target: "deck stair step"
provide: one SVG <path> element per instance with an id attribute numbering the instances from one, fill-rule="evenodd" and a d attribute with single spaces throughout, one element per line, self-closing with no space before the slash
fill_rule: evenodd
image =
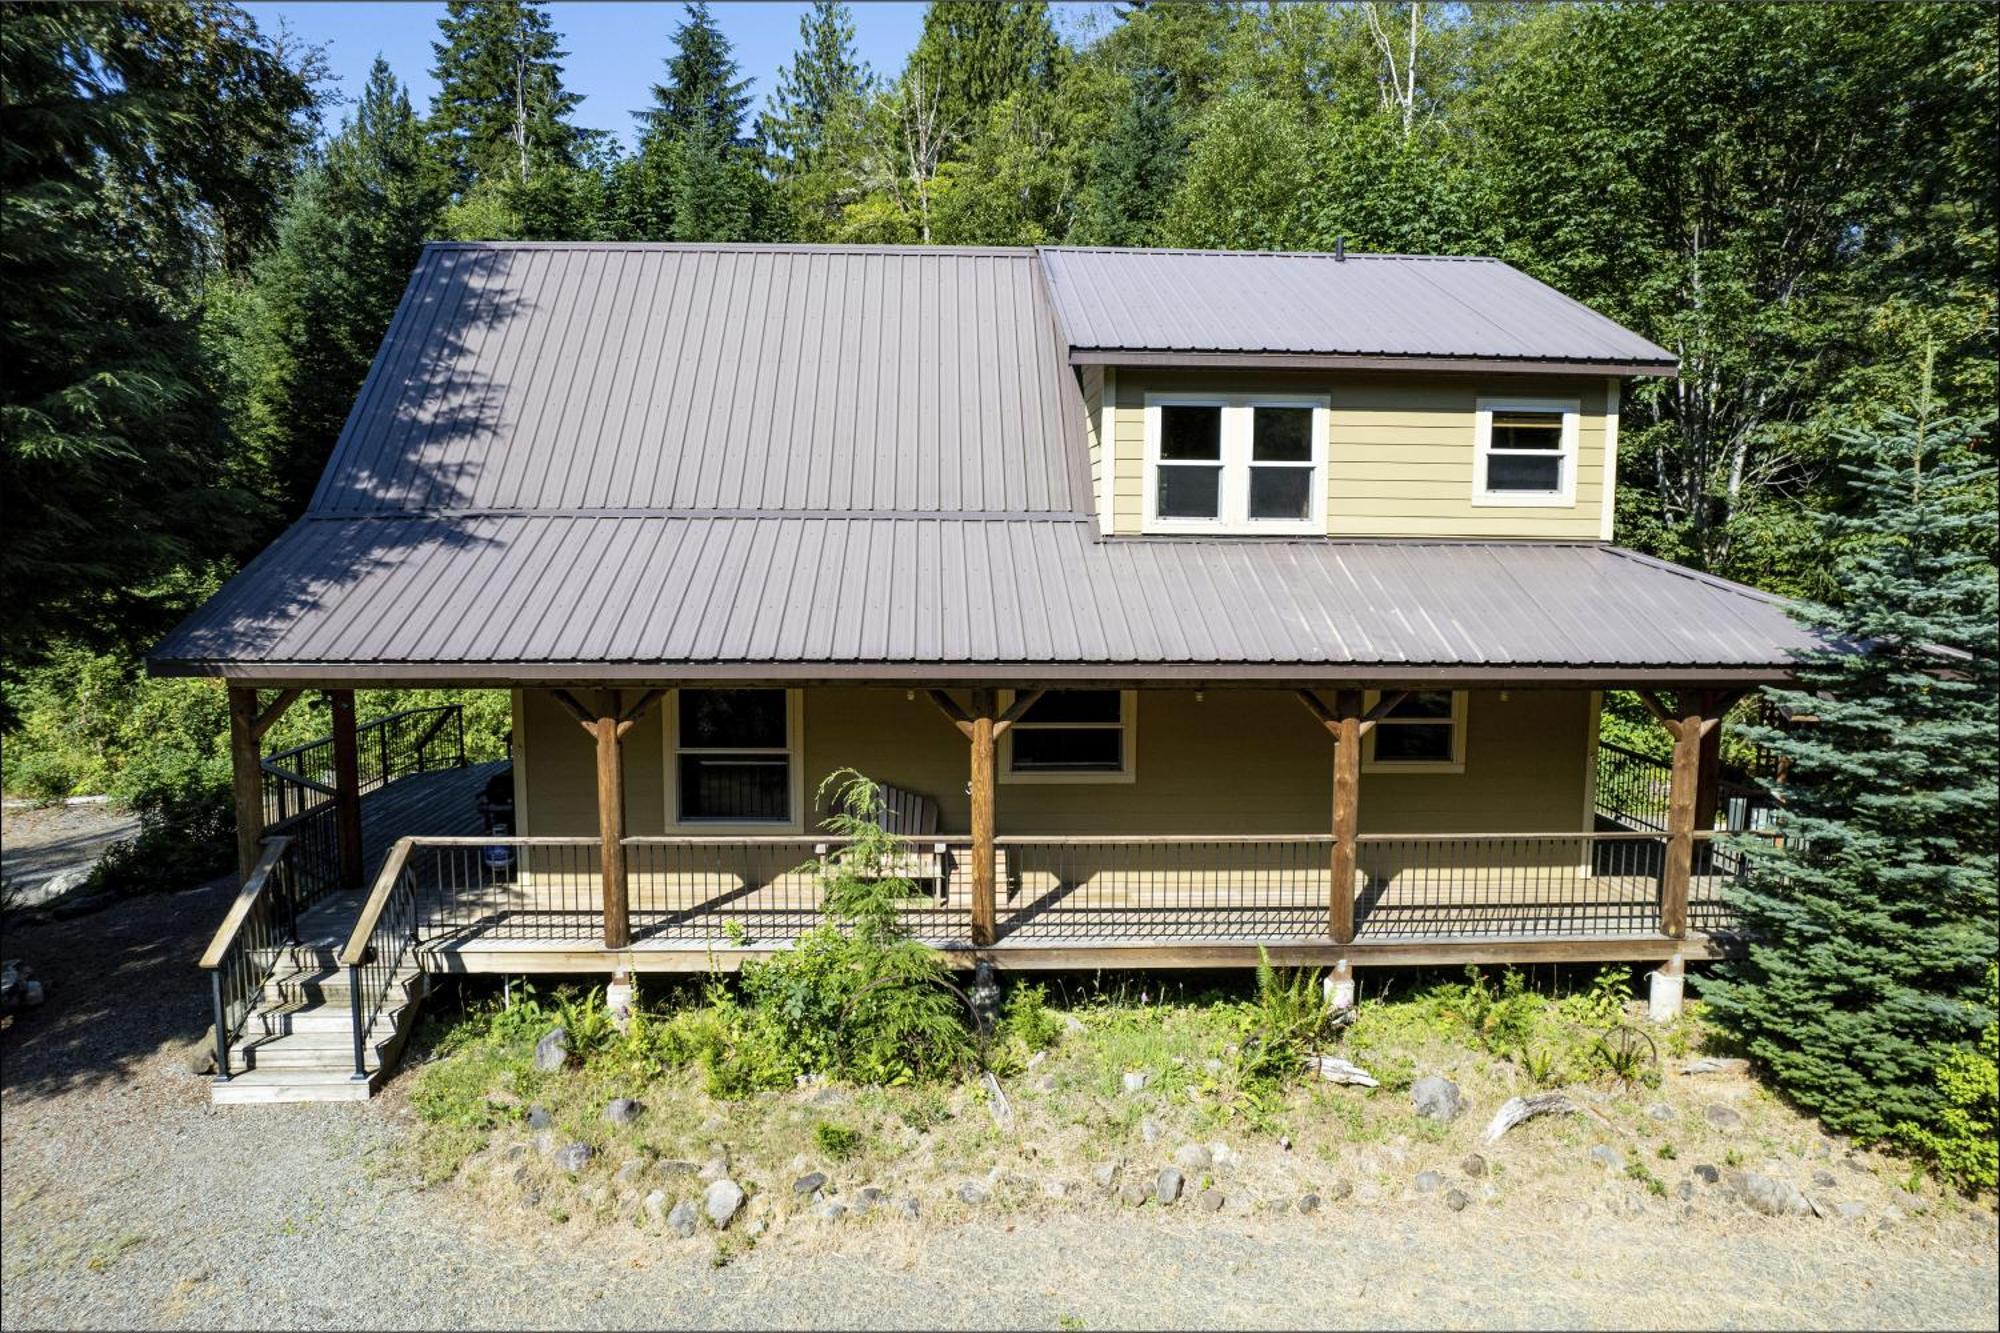
<path id="1" fill-rule="evenodd" d="M 214 1104 L 238 1104 L 358 1100 L 366 1099 L 396 1058 L 415 1021 L 425 987 L 425 976 L 411 968 L 393 980 L 385 1006 L 371 1024 L 363 1051 L 368 1078 L 355 1079 L 352 1019 L 348 973 L 309 957 L 290 969 L 284 967 L 266 984 L 230 1053 L 230 1076 L 211 1085 Z"/>

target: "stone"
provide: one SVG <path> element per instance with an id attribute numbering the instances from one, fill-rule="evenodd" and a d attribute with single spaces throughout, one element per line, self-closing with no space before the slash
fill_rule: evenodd
<path id="1" fill-rule="evenodd" d="M 1173 1157 L 1174 1164 L 1187 1172 L 1199 1172 L 1208 1170 L 1214 1160 L 1210 1150 L 1198 1144 L 1186 1144 L 1175 1150 Z"/>
<path id="2" fill-rule="evenodd" d="M 616 1182 L 621 1185 L 628 1185 L 636 1183 L 645 1170 L 645 1164 L 643 1160 L 635 1159 L 628 1159 L 621 1163 L 615 1175 Z"/>
<path id="3" fill-rule="evenodd" d="M 1149 1146 L 1156 1144 L 1163 1134 L 1163 1129 L 1159 1122 L 1151 1116 L 1141 1118 L 1140 1129 L 1142 1141 Z"/>
<path id="4" fill-rule="evenodd" d="M 1453 1212 L 1463 1211 L 1468 1205 L 1470 1201 L 1467 1195 L 1458 1189 L 1454 1188 L 1447 1191 L 1444 1197 L 1445 1204 Z"/>
<path id="5" fill-rule="evenodd" d="M 1832 1218 L 1835 1214 L 1833 1205 L 1815 1196 L 1807 1196 L 1807 1203 L 1813 1216 L 1822 1219 Z"/>
<path id="6" fill-rule="evenodd" d="M 814 1211 L 817 1216 L 826 1221 L 837 1221 L 845 1217 L 849 1210 L 845 1204 L 834 1200 L 823 1200 L 815 1206 Z"/>
<path id="7" fill-rule="evenodd" d="M 646 1216 L 656 1224 L 663 1222 L 666 1214 L 666 1196 L 664 1191 L 654 1190 L 645 1197 L 642 1207 Z"/>
<path id="8" fill-rule="evenodd" d="M 1121 1188 L 1118 1195 L 1120 1202 L 1126 1206 L 1135 1208 L 1143 1205 L 1151 1196 L 1151 1192 L 1144 1182 L 1135 1179 L 1126 1182 Z"/>
<path id="9" fill-rule="evenodd" d="M 1655 1121 L 1670 1122 L 1676 1118 L 1676 1113 L 1670 1105 L 1660 1102 L 1649 1105 L 1646 1109 L 1647 1116 Z"/>
<path id="10" fill-rule="evenodd" d="M 1197 1197 L 1197 1204 L 1202 1211 L 1212 1213 L 1221 1211 L 1226 1201 L 1223 1193 L 1218 1189 L 1210 1188 L 1201 1192 Z"/>
<path id="11" fill-rule="evenodd" d="M 535 1070 L 544 1073 L 553 1073 L 565 1068 L 569 1055 L 568 1034 L 565 1027 L 557 1025 L 537 1041 L 533 1058 Z"/>
<path id="12" fill-rule="evenodd" d="M 1312 1193 L 1307 1193 L 1299 1198 L 1296 1205 L 1299 1212 L 1305 1215 L 1310 1215 L 1316 1212 L 1320 1206 L 1321 1201 L 1319 1195 Z"/>
<path id="13" fill-rule="evenodd" d="M 1433 1170 L 1427 1170 L 1417 1174 L 1412 1181 L 1412 1188 L 1419 1194 L 1428 1194 L 1436 1191 L 1442 1184 L 1441 1174 Z"/>
<path id="14" fill-rule="evenodd" d="M 553 1157 L 559 1145 L 553 1130 L 545 1129 L 535 1135 L 534 1146 L 539 1155 L 546 1157 Z"/>
<path id="15" fill-rule="evenodd" d="M 1822 1170 L 1813 1172 L 1812 1183 L 1818 1188 L 1833 1188 L 1836 1184 L 1836 1178 L 1829 1172 Z"/>
<path id="16" fill-rule="evenodd" d="M 1224 1142 L 1216 1141 L 1206 1145 L 1212 1162 L 1215 1167 L 1228 1167 L 1237 1164 L 1241 1158 Z"/>
<path id="17" fill-rule="evenodd" d="M 1684 1076 L 1696 1076 L 1714 1074 L 1739 1074 L 1747 1072 L 1750 1063 L 1745 1059 L 1705 1057 L 1687 1061 L 1683 1066 L 1681 1071 Z"/>
<path id="18" fill-rule="evenodd" d="M 1693 1175 L 1701 1180 L 1704 1184 L 1713 1185 L 1720 1181 L 1720 1173 L 1717 1167 L 1707 1164 L 1701 1164 L 1693 1167 Z"/>
<path id="19" fill-rule="evenodd" d="M 1708 1124 L 1720 1130 L 1731 1131 L 1740 1128 L 1743 1122 L 1741 1114 L 1731 1108 L 1717 1104 L 1712 1104 L 1704 1108 L 1703 1116 Z"/>
<path id="20" fill-rule="evenodd" d="M 614 1124 L 630 1124 L 635 1122 L 644 1110 L 643 1104 L 636 1099 L 628 1098 L 614 1098 L 607 1104 L 602 1115 L 604 1121 Z"/>
<path id="21" fill-rule="evenodd" d="M 956 1193 L 958 1198 L 967 1205 L 978 1206 L 987 1202 L 990 1196 L 987 1186 L 979 1181 L 967 1181 L 960 1185 Z"/>
<path id="22" fill-rule="evenodd" d="M 679 1236 L 688 1237 L 693 1235 L 697 1227 L 699 1213 L 694 1203 L 688 1199 L 675 1204 L 667 1214 L 666 1225 Z"/>
<path id="23" fill-rule="evenodd" d="M 921 1211 L 918 1200 L 913 1197 L 905 1196 L 896 1201 L 896 1208 L 899 1214 L 907 1221 L 913 1222 L 920 1219 Z"/>
<path id="24" fill-rule="evenodd" d="M 1593 1147 L 1589 1154 L 1592 1160 L 1609 1170 L 1616 1171 L 1623 1170 L 1624 1160 L 1616 1150 L 1607 1145 L 1600 1144 Z"/>
<path id="25" fill-rule="evenodd" d="M 1751 1210 L 1767 1216 L 1805 1216 L 1812 1212 L 1811 1205 L 1803 1195 L 1788 1182 L 1756 1172 L 1732 1172 L 1729 1181 L 1732 1193 Z"/>
<path id="26" fill-rule="evenodd" d="M 539 1104 L 534 1104 L 529 1107 L 526 1119 L 527 1126 L 533 1130 L 544 1130 L 552 1127 L 553 1119 L 550 1113 Z"/>
<path id="27" fill-rule="evenodd" d="M 559 1149 L 553 1156 L 554 1165 L 559 1169 L 571 1175 L 579 1174 L 588 1164 L 592 1156 L 592 1150 L 587 1144 L 575 1143 Z"/>
<path id="28" fill-rule="evenodd" d="M 1445 1123 L 1455 1120 L 1462 1112 L 1462 1097 L 1459 1087 L 1448 1079 L 1433 1075 L 1417 1080 L 1412 1086 L 1410 1092 L 1411 1103 L 1419 1116 Z"/>
<path id="29" fill-rule="evenodd" d="M 1135 1093 L 1145 1090 L 1149 1081 L 1149 1075 L 1143 1071 L 1127 1071 L 1122 1078 L 1123 1089 L 1128 1093 Z"/>
<path id="30" fill-rule="evenodd" d="M 1055 1092 L 1058 1086 L 1058 1081 L 1054 1073 L 1043 1073 L 1035 1078 L 1032 1085 L 1035 1090 L 1045 1094 Z"/>
<path id="31" fill-rule="evenodd" d="M 1475 1179 L 1486 1177 L 1489 1169 L 1487 1161 L 1482 1155 L 1475 1153 L 1467 1155 L 1462 1161 L 1461 1168 L 1467 1177 Z"/>
<path id="32" fill-rule="evenodd" d="M 696 1174 L 700 1168 L 696 1163 L 682 1159 L 664 1159 L 655 1164 L 655 1171 L 664 1178 L 673 1179 Z"/>
<path id="33" fill-rule="evenodd" d="M 1067 1197 L 1068 1187 L 1065 1182 L 1055 1179 L 1047 1179 L 1042 1182 L 1041 1189 L 1043 1196 L 1051 1199 L 1060 1200 Z"/>
<path id="34" fill-rule="evenodd" d="M 697 1173 L 698 1179 L 705 1182 L 714 1182 L 728 1177 L 729 1167 L 726 1158 L 716 1157 L 706 1162 Z"/>
<path id="35" fill-rule="evenodd" d="M 856 1211 L 864 1214 L 870 1212 L 885 1200 L 887 1194 L 878 1186 L 865 1186 L 856 1193 Z"/>
<path id="36" fill-rule="evenodd" d="M 828 1178 L 824 1172 L 814 1171 L 796 1178 L 793 1184 L 794 1194 L 801 1196 L 811 1196 L 818 1192 L 827 1184 Z"/>
<path id="37" fill-rule="evenodd" d="M 742 1208 L 746 1197 L 744 1189 L 734 1180 L 724 1177 L 710 1183 L 703 1197 L 703 1212 L 717 1229 L 726 1229 Z"/>
<path id="38" fill-rule="evenodd" d="M 1353 1195 L 1355 1191 L 1352 1183 L 1345 1179 L 1337 1179 L 1331 1183 L 1327 1190 L 1328 1197 L 1335 1201 L 1343 1201 Z"/>
<path id="39" fill-rule="evenodd" d="M 1288 1136 L 1280 1135 L 1277 1141 L 1279 1148 L 1283 1151 L 1288 1152 L 1292 1150 L 1293 1145 Z"/>
<path id="40" fill-rule="evenodd" d="M 1153 1195 L 1161 1205 L 1170 1205 L 1177 1201 L 1181 1194 L 1184 1182 L 1182 1173 L 1174 1167 L 1165 1167 L 1159 1172 L 1155 1179 Z"/>
<path id="41" fill-rule="evenodd" d="M 1837 1204 L 1837 1212 L 1843 1219 L 1856 1220 L 1866 1217 L 1867 1210 L 1865 1204 L 1849 1201 Z"/>
<path id="42" fill-rule="evenodd" d="M 1676 1194 L 1683 1202 L 1692 1200 L 1695 1192 L 1694 1183 L 1691 1179 L 1685 1179 L 1678 1183 Z"/>
<path id="43" fill-rule="evenodd" d="M 763 1218 L 752 1219 L 746 1228 L 746 1233 L 753 1238 L 760 1237 L 765 1234 L 768 1229 L 768 1224 Z"/>
<path id="44" fill-rule="evenodd" d="M 1116 1163 L 1106 1162 L 1093 1167 L 1092 1178 L 1100 1190 L 1109 1191 L 1115 1186 L 1121 1167 Z"/>

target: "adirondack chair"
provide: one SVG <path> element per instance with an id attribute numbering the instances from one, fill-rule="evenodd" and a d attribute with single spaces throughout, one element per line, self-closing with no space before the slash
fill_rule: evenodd
<path id="1" fill-rule="evenodd" d="M 879 783 L 881 828 L 886 832 L 914 843 L 923 838 L 934 838 L 937 832 L 938 814 L 936 802 L 932 798 Z M 913 846 L 909 852 L 882 865 L 877 872 L 879 877 L 907 879 L 942 898 L 944 881 L 948 878 L 950 860 L 945 842 L 934 842 L 929 847 Z M 822 857 L 840 857 L 843 853 L 833 851 L 828 844 L 820 844 L 815 852 Z"/>

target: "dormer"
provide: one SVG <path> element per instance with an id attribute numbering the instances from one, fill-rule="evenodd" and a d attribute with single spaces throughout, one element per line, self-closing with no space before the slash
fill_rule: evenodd
<path id="1" fill-rule="evenodd" d="M 1618 422 L 1624 380 L 1672 374 L 1677 361 L 1665 350 L 1497 260 L 1342 254 L 1044 249 L 1041 254 L 1068 359 L 1082 387 L 1097 522 L 1105 536 L 1276 536 L 1612 539 Z"/>

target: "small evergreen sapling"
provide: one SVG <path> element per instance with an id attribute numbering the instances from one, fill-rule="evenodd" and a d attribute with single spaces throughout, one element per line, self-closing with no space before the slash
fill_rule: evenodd
<path id="1" fill-rule="evenodd" d="M 1723 966 L 1702 988 L 1720 1020 L 1740 1035 L 1788 1093 L 1838 1131 L 1878 1140 L 1900 1124 L 1935 1125 L 1945 1107 L 1934 1072 L 1952 1051 L 1967 1049 L 1994 1017 L 1985 978 L 1996 952 L 1996 668 L 1993 472 L 1971 449 L 1976 433 L 1962 422 L 1923 423 L 1900 419 L 1879 435 L 1851 437 L 1854 508 L 1826 520 L 1843 601 L 1801 613 L 1829 645 L 1801 662 L 1797 689 L 1769 691 L 1775 702 L 1804 720 L 1789 730 L 1757 729 L 1751 738 L 1790 762 L 1777 828 L 1781 842 L 1745 838 L 1746 881 L 1732 894 L 1753 939 L 1746 959 Z"/>

